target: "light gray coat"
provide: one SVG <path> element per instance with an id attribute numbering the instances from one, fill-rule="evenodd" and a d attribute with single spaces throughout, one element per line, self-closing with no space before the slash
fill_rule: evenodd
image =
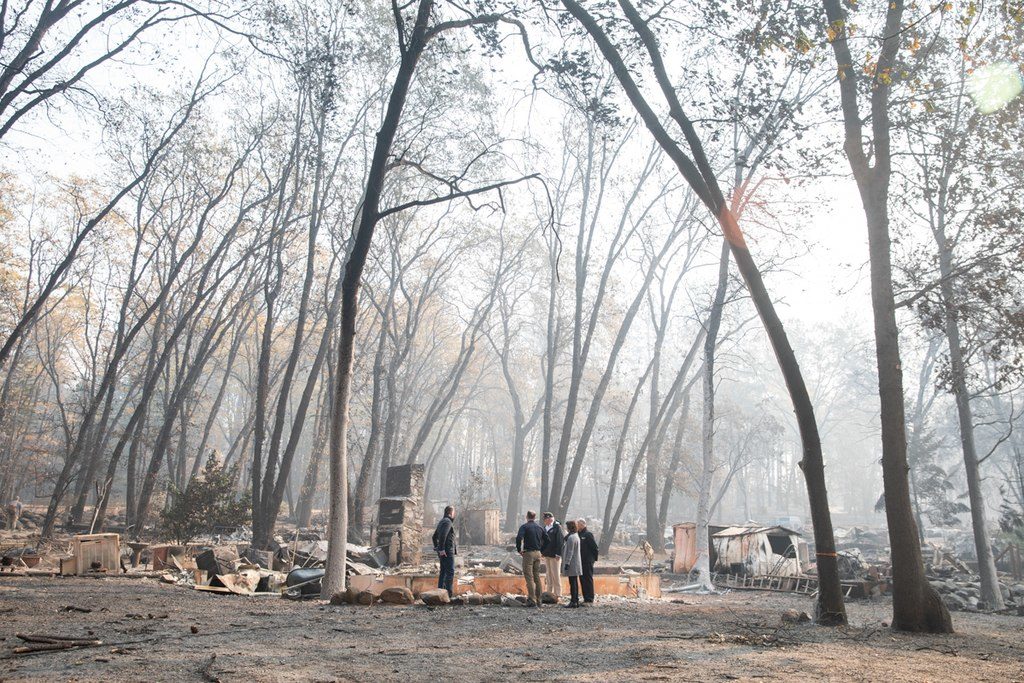
<path id="1" fill-rule="evenodd" d="M 580 544 L 580 540 L 577 533 L 571 533 L 565 539 L 562 554 L 562 573 L 566 576 L 582 576 L 582 564 Z"/>

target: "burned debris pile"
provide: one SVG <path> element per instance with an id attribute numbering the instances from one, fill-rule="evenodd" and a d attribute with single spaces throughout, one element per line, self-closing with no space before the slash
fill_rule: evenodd
<path id="1" fill-rule="evenodd" d="M 784 527 L 748 523 L 743 525 L 709 525 L 709 561 L 714 584 L 721 589 L 766 590 L 811 594 L 818 588 L 813 543 L 806 542 L 799 532 Z M 840 578 L 846 598 L 872 598 L 887 594 L 891 591 L 891 571 L 887 533 L 885 528 L 853 527 L 835 529 Z M 971 547 L 965 534 L 948 533 L 928 540 L 924 556 L 928 578 L 949 609 L 959 611 L 991 611 L 981 598 L 981 585 L 973 558 L 959 554 Z M 1000 613 L 1024 615 L 1024 565 L 1021 561 L 1021 550 L 1016 545 L 1008 544 L 996 552 L 997 566 L 1000 570 L 1000 588 L 1006 606 Z M 673 553 L 668 569 L 673 575 L 683 575 L 686 584 L 696 565 L 696 524 L 682 523 L 673 526 Z"/>

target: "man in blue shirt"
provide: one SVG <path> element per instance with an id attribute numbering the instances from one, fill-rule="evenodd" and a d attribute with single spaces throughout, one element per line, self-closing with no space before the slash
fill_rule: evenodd
<path id="1" fill-rule="evenodd" d="M 544 542 L 544 529 L 536 521 L 536 511 L 527 511 L 527 520 L 519 529 L 516 540 L 516 550 L 522 557 L 522 567 L 526 582 L 529 606 L 540 607 L 542 590 L 540 576 L 541 552 Z"/>

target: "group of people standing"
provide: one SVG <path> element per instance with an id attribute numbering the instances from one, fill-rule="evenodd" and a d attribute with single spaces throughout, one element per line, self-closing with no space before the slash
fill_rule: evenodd
<path id="1" fill-rule="evenodd" d="M 543 525 L 536 523 L 536 512 L 528 510 L 525 523 L 517 530 L 516 549 L 522 558 L 522 566 L 527 586 L 528 606 L 542 606 L 542 592 L 540 576 L 540 565 L 542 558 L 545 566 L 546 590 L 558 600 L 562 597 L 561 575 L 568 577 L 570 588 L 570 602 L 563 606 L 571 608 L 594 604 L 594 565 L 598 558 L 598 546 L 592 533 L 586 529 L 586 519 L 568 520 L 563 528 L 550 512 L 543 513 Z"/>
<path id="2" fill-rule="evenodd" d="M 522 558 L 522 569 L 526 582 L 529 606 L 540 607 L 542 603 L 541 564 L 543 560 L 547 592 L 553 595 L 557 605 L 562 595 L 561 575 L 567 576 L 570 587 L 570 600 L 564 607 L 573 608 L 594 604 L 594 566 L 598 558 L 598 545 L 593 534 L 587 530 L 585 519 L 569 520 L 563 527 L 550 512 L 543 513 L 543 525 L 537 523 L 535 511 L 527 511 L 525 523 L 519 528 L 516 539 L 516 550 Z M 446 589 L 450 597 L 454 595 L 453 587 L 457 549 L 454 524 L 455 508 L 447 505 L 443 517 L 438 523 L 432 538 L 434 550 L 438 555 L 440 566 L 438 588 Z"/>

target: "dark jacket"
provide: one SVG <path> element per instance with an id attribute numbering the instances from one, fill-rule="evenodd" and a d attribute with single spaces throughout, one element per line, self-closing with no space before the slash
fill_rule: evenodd
<path id="1" fill-rule="evenodd" d="M 554 521 L 551 530 L 544 533 L 544 542 L 541 549 L 542 556 L 547 557 L 551 557 L 562 556 L 565 535 L 561 525 L 556 521 Z"/>
<path id="2" fill-rule="evenodd" d="M 445 514 L 439 522 L 433 535 L 432 539 L 435 552 L 445 551 L 447 555 L 452 556 L 457 555 L 457 547 L 455 537 L 455 532 L 452 519 Z"/>
<path id="3" fill-rule="evenodd" d="M 519 528 L 516 540 L 516 552 L 541 551 L 544 541 L 544 528 L 531 519 Z"/>
<path id="4" fill-rule="evenodd" d="M 593 565 L 598 559 L 599 551 L 599 547 L 592 532 L 585 530 L 578 533 L 580 540 L 582 561 L 584 565 Z"/>

